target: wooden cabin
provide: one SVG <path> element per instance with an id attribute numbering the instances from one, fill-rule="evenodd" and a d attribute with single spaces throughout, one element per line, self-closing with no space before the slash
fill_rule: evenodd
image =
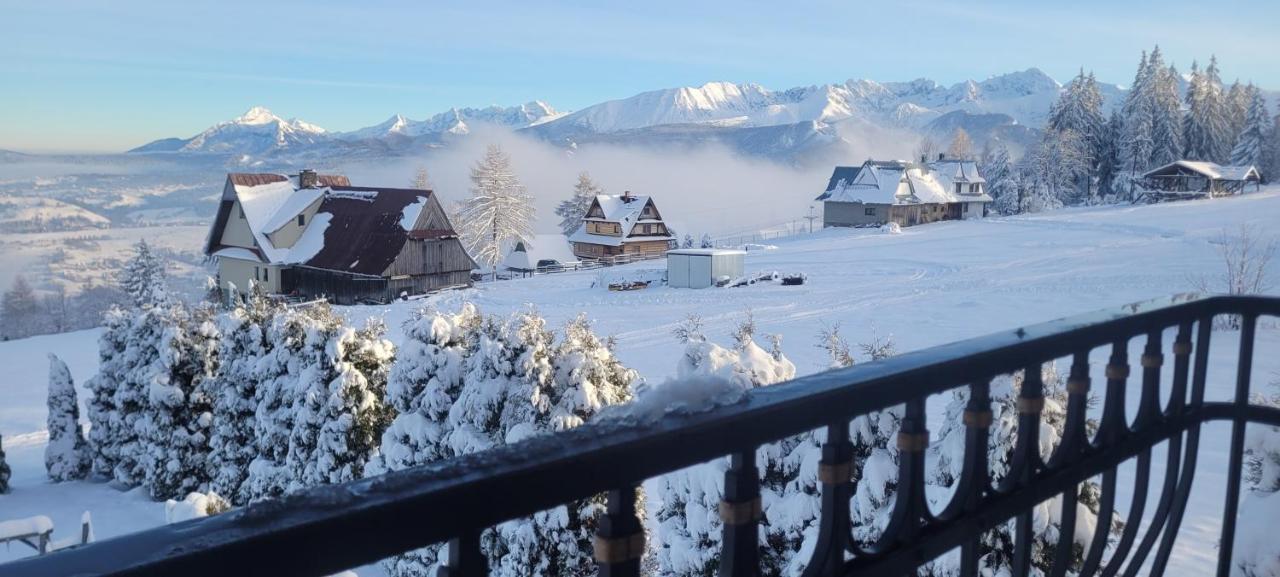
<path id="1" fill-rule="evenodd" d="M 419 294 L 448 287 L 469 285 L 475 263 L 467 254 L 434 193 L 429 190 L 352 186 L 344 175 L 320 175 L 307 169 L 296 175 L 232 173 L 227 176 L 217 214 L 207 239 L 204 253 L 217 261 L 217 285 L 225 291 L 244 293 L 253 283 L 263 287 L 270 293 L 310 298 L 325 298 L 335 303 L 387 302 L 401 296 Z"/>
<path id="2" fill-rule="evenodd" d="M 1142 191 L 1137 198 L 1155 201 L 1190 198 L 1226 196 L 1240 194 L 1246 191 L 1249 184 L 1253 183 L 1255 192 L 1260 188 L 1261 175 L 1255 166 L 1225 166 L 1205 161 L 1179 160 L 1146 172 L 1142 176 Z"/>
<path id="3" fill-rule="evenodd" d="M 911 226 L 945 220 L 965 220 L 985 217 L 987 205 L 993 200 L 985 191 L 985 181 L 977 171 L 976 163 L 972 160 L 950 159 L 940 155 L 937 161 L 929 163 L 868 160 L 858 167 L 842 166 L 835 169 L 824 192 L 815 199 L 824 202 L 823 227 L 844 227 L 877 226 L 893 222 L 901 226 Z"/>
<path id="4" fill-rule="evenodd" d="M 621 195 L 597 195 L 588 209 L 582 226 L 568 237 L 576 258 L 602 260 L 619 259 L 623 257 L 635 258 L 662 257 L 671 246 L 674 239 L 651 197 L 633 195 L 628 191 Z"/>

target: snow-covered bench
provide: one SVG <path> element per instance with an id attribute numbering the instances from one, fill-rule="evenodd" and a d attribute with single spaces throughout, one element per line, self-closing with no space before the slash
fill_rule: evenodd
<path id="1" fill-rule="evenodd" d="M 69 538 L 56 541 L 52 541 L 52 534 L 54 527 L 52 520 L 45 516 L 36 516 L 23 519 L 0 521 L 0 543 L 19 542 L 32 548 L 40 555 L 93 542 L 93 534 L 90 514 L 87 510 L 82 516 L 81 534 L 78 538 Z"/>

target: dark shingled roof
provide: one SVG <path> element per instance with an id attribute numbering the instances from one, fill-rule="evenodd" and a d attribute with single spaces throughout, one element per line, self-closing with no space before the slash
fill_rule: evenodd
<path id="1" fill-rule="evenodd" d="M 832 191 L 841 180 L 851 184 L 860 172 L 861 166 L 836 166 L 825 190 L 826 191 Z"/>
<path id="2" fill-rule="evenodd" d="M 421 198 L 423 202 L 433 193 L 428 190 L 400 189 L 346 186 L 331 186 L 331 194 L 326 195 L 317 212 L 332 215 L 324 234 L 324 247 L 304 264 L 311 267 L 365 275 L 381 275 L 397 257 L 409 237 L 401 222 L 404 208 Z M 372 194 L 366 195 L 343 195 L 344 192 Z"/>

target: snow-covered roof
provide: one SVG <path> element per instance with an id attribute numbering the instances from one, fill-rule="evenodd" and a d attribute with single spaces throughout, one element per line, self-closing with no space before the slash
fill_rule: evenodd
<path id="1" fill-rule="evenodd" d="M 1176 172 L 1176 168 L 1186 169 L 1214 180 L 1241 181 L 1260 178 L 1256 167 L 1251 165 L 1245 166 L 1224 166 L 1213 162 L 1205 161 L 1179 160 L 1144 173 L 1144 178 L 1149 177 L 1171 176 Z"/>
<path id="2" fill-rule="evenodd" d="M 666 251 L 667 255 L 709 256 L 740 255 L 744 255 L 747 253 L 743 250 L 729 249 L 702 248 L 690 248 L 688 249 L 677 249 Z"/>
<path id="3" fill-rule="evenodd" d="M 900 161 L 878 161 L 870 160 L 863 164 L 851 181 L 842 179 L 835 183 L 834 188 L 825 192 L 816 199 L 827 201 L 872 204 L 896 204 L 900 205 L 930 203 L 991 202 L 991 197 L 984 193 L 969 194 L 967 184 L 986 182 L 977 174 L 976 165 L 965 167 L 966 162 L 946 161 L 938 163 L 943 172 L 939 172 L 933 166 Z M 956 182 L 962 183 L 960 195 L 955 192 Z"/>
<path id="4" fill-rule="evenodd" d="M 519 241 L 504 259 L 501 265 L 503 269 L 522 271 L 529 271 L 535 268 L 531 262 L 529 254 L 523 241 Z"/>
<path id="5" fill-rule="evenodd" d="M 299 188 L 296 177 L 266 174 L 235 174 L 228 177 L 233 197 L 223 199 L 238 201 L 249 229 L 256 242 L 256 250 L 211 244 L 208 249 L 212 255 L 282 264 L 296 264 L 360 274 L 380 274 L 396 256 L 416 224 L 432 192 L 427 190 L 351 186 L 345 177 L 319 175 L 317 187 Z M 308 207 L 317 202 L 320 206 L 292 246 L 276 247 L 269 235 L 292 221 Z"/>
<path id="6" fill-rule="evenodd" d="M 662 234 L 651 234 L 636 233 L 635 224 L 661 224 L 663 220 L 651 218 L 640 219 L 644 208 L 652 203 L 650 196 L 628 195 L 597 195 L 583 223 L 573 234 L 569 235 L 569 241 L 612 246 L 619 246 L 628 242 L 635 242 L 672 239 L 670 232 Z M 587 232 L 586 221 L 603 222 L 615 222 L 619 224 L 622 232 L 621 236 L 595 234 Z M 602 216 L 590 216 L 597 205 Z"/>

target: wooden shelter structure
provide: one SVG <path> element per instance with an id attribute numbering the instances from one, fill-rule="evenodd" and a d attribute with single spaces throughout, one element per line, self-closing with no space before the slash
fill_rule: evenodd
<path id="1" fill-rule="evenodd" d="M 1252 183 L 1256 192 L 1260 187 L 1261 175 L 1255 166 L 1225 166 L 1206 161 L 1179 160 L 1146 172 L 1142 176 L 1142 193 L 1137 197 L 1138 201 L 1156 201 L 1225 196 L 1245 193 L 1248 185 Z"/>

